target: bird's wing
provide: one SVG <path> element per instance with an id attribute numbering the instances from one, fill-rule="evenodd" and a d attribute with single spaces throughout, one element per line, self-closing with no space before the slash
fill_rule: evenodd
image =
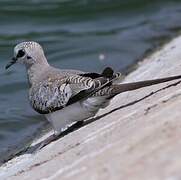
<path id="1" fill-rule="evenodd" d="M 85 76 L 86 77 L 79 75 L 72 75 L 54 79 L 49 78 L 44 81 L 37 84 L 30 88 L 29 95 L 30 102 L 34 109 L 40 113 L 45 114 L 64 108 L 64 107 L 76 102 L 82 99 L 87 97 L 97 89 L 105 85 L 105 86 L 109 83 L 110 79 L 110 78 L 101 77 L 93 79 L 89 77 Z"/>

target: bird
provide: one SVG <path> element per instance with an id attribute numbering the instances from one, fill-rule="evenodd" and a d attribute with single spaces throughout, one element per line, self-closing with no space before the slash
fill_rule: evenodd
<path id="1" fill-rule="evenodd" d="M 79 71 L 81 70 L 62 69 L 56 68 L 50 65 L 47 60 L 43 48 L 39 43 L 32 41 L 27 42 L 22 42 L 18 44 L 14 47 L 14 55 L 12 59 L 5 67 L 7 69 L 11 66 L 16 63 L 20 63 L 25 65 L 26 69 L 28 82 L 29 86 L 29 102 L 33 109 L 39 113 L 44 115 L 46 119 L 50 122 L 52 126 L 54 131 L 54 135 L 57 136 L 61 134 L 62 130 L 72 123 L 76 122 L 80 122 L 95 116 L 100 109 L 107 107 L 112 99 L 117 95 L 123 92 L 130 91 L 149 86 L 174 80 L 181 78 L 181 75 L 173 76 L 157 79 L 148 80 L 128 83 L 121 83 L 117 81 L 121 76 L 120 72 L 115 73 L 111 67 L 105 67 L 101 73 Z"/>

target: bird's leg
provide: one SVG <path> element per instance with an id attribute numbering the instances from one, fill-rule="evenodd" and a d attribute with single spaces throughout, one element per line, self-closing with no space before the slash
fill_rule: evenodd
<path id="1" fill-rule="evenodd" d="M 74 131 L 75 130 L 79 128 L 83 125 L 84 121 L 77 121 L 77 122 L 70 126 L 67 126 L 66 130 L 64 127 L 64 131 L 62 128 L 62 131 L 58 131 L 54 130 L 54 134 L 53 134 L 43 141 L 40 145 L 38 149 L 40 150 L 41 149 L 52 142 L 57 140 L 61 137 L 69 133 Z"/>

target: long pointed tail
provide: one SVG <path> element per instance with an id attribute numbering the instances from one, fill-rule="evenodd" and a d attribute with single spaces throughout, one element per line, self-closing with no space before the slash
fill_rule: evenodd
<path id="1" fill-rule="evenodd" d="M 175 76 L 163 78 L 151 80 L 140 81 L 138 82 L 128 83 L 112 85 L 108 87 L 106 87 L 102 89 L 97 92 L 96 92 L 95 96 L 105 96 L 103 95 L 109 96 L 111 97 L 123 92 L 135 90 L 141 88 L 148 86 L 150 86 L 166 82 L 178 79 L 181 79 L 181 75 L 177 75 L 179 76 Z"/>

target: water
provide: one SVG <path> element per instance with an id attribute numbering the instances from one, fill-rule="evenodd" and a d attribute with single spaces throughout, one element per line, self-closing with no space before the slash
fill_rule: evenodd
<path id="1" fill-rule="evenodd" d="M 164 40 L 176 35 L 181 27 L 181 4 L 179 1 L 133 0 L 60 0 L 31 0 L 27 1 L 21 0 L 1 0 L 0 4 L 0 96 L 0 149 L 1 157 L 7 157 L 3 154 L 14 150 L 21 145 L 22 146 L 33 137 L 35 132 L 37 132 L 44 122 L 44 118 L 33 111 L 29 105 L 27 98 L 27 88 L 25 71 L 23 66 L 16 65 L 6 72 L 4 67 L 8 61 L 13 55 L 13 48 L 16 43 L 26 40 L 32 40 L 40 42 L 43 46 L 49 61 L 52 65 L 63 68 L 74 68 L 86 71 L 100 72 L 105 66 L 111 66 L 117 71 L 124 71 L 144 55 L 147 51 L 156 47 Z M 101 54 L 104 54 L 104 59 L 99 58 Z"/>

